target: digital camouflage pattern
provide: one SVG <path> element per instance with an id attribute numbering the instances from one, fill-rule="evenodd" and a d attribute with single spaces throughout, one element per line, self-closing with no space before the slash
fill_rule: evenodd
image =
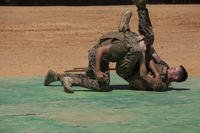
<path id="1" fill-rule="evenodd" d="M 144 80 L 140 77 L 139 68 L 139 61 L 141 56 L 139 52 L 137 53 L 136 47 L 136 52 L 131 56 L 136 56 L 131 58 L 133 61 L 129 60 L 127 60 L 126 56 L 116 63 L 116 71 L 118 75 L 124 79 L 129 82 L 129 83 L 134 89 L 147 90 L 163 91 L 167 89 L 168 87 L 169 82 L 167 80 L 167 70 L 168 66 L 166 63 L 160 64 L 156 64 L 156 66 L 159 72 L 163 82 L 160 85 L 153 88 L 150 88 L 150 87 L 145 80 Z M 152 56 L 151 56 L 155 51 L 156 50 L 152 47 L 154 40 L 154 34 L 153 29 L 149 16 L 148 10 L 146 8 L 144 9 L 139 9 L 137 10 L 139 19 L 139 26 L 138 30 L 140 34 L 145 36 L 147 45 L 146 57 L 147 62 L 152 59 Z M 124 34 L 127 34 L 131 36 L 132 32 L 130 30 L 126 30 L 128 31 Z M 128 69 L 127 68 L 128 65 L 132 66 L 132 68 Z M 148 63 L 145 64 L 148 66 Z"/>
<path id="2" fill-rule="evenodd" d="M 64 76 L 68 76 L 72 78 L 73 79 L 72 84 L 73 86 L 77 86 L 75 85 L 84 87 L 97 91 L 111 91 L 110 86 L 109 88 L 110 81 L 110 77 L 109 73 L 105 73 L 107 74 L 107 76 L 105 80 L 107 82 L 99 82 L 98 80 L 91 78 L 85 74 L 67 74 Z"/>

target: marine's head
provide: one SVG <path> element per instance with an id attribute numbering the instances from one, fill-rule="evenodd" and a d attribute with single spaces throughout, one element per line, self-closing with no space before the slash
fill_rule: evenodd
<path id="1" fill-rule="evenodd" d="M 167 71 L 167 76 L 169 81 L 172 82 L 181 82 L 185 81 L 188 77 L 188 74 L 185 68 L 181 65 L 180 66 L 172 67 L 170 67 Z"/>

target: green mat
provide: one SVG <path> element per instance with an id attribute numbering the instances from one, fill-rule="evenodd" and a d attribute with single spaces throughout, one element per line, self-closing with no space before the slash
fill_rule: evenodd
<path id="1" fill-rule="evenodd" d="M 56 82 L 50 86 L 47 87 L 43 86 L 43 77 L 0 78 L 0 133 L 62 133 L 135 133 L 139 132 L 148 133 L 200 133 L 200 77 L 190 77 L 187 82 L 173 84 L 174 89 L 166 92 L 154 92 L 129 90 L 128 84 L 113 73 L 111 83 L 113 91 L 109 92 L 97 92 L 91 91 L 85 88 L 77 87 L 72 87 L 76 90 L 74 94 L 70 94 L 64 93 L 63 89 L 59 82 Z"/>

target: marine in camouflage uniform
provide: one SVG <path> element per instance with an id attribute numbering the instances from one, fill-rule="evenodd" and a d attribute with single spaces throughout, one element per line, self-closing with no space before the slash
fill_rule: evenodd
<path id="1" fill-rule="evenodd" d="M 88 88 L 97 91 L 111 91 L 110 86 L 109 88 L 110 81 L 109 66 L 109 62 L 116 62 L 122 58 L 126 55 L 126 56 L 128 60 L 129 58 L 133 65 L 134 61 L 136 63 L 141 57 L 141 50 L 137 43 L 135 33 L 132 33 L 132 40 L 130 40 L 130 34 L 125 34 L 122 32 L 112 32 L 102 35 L 96 45 L 93 46 L 88 52 L 88 58 L 89 64 L 88 62 L 88 67 L 85 74 L 73 74 L 67 73 L 63 74 L 57 73 L 51 70 L 48 72 L 46 76 L 44 85 L 48 85 L 52 82 L 59 80 L 63 83 L 65 91 L 73 94 L 73 90 L 71 89 L 71 85 L 76 86 L 80 86 Z M 104 46 L 105 45 L 110 45 L 110 48 L 108 53 L 104 55 L 101 61 L 101 68 L 100 66 L 101 71 L 105 73 L 106 75 L 104 79 L 105 82 L 102 82 L 96 79 L 94 72 L 95 66 L 95 53 L 97 48 Z M 133 41 L 135 41 L 135 45 L 134 43 Z M 132 69 L 132 65 L 130 66 Z M 125 67 L 129 69 L 131 68 Z M 70 79 L 70 84 L 69 82 Z"/>
<path id="2" fill-rule="evenodd" d="M 95 52 L 96 48 L 101 47 L 101 43 L 106 40 L 110 40 L 111 47 L 108 55 L 105 55 L 103 59 L 102 60 L 101 66 L 101 71 L 103 72 L 107 71 L 108 73 L 108 66 L 109 62 L 116 62 L 116 71 L 119 76 L 128 81 L 133 88 L 143 90 L 149 90 L 162 91 L 166 90 L 168 86 L 167 75 L 167 70 L 168 66 L 164 61 L 160 61 L 159 64 L 156 64 L 156 67 L 159 72 L 160 76 L 162 79 L 162 81 L 159 86 L 149 86 L 149 84 L 140 76 L 139 65 L 139 61 L 141 58 L 141 50 L 138 45 L 137 39 L 136 38 L 137 34 L 133 32 L 130 31 L 129 25 L 122 25 L 126 27 L 125 28 L 121 27 L 120 29 L 123 29 L 118 33 L 110 33 L 105 35 L 100 39 L 99 43 L 92 48 L 89 53 L 89 64 L 88 69 L 86 73 L 89 77 L 90 75 L 94 76 L 95 60 Z M 152 59 L 153 59 L 152 55 L 157 52 L 153 49 L 154 35 L 152 28 L 152 25 L 150 20 L 148 11 L 146 8 L 145 4 L 144 4 L 139 7 L 138 6 L 139 28 L 139 32 L 140 34 L 145 36 L 147 44 L 147 50 L 146 55 L 147 61 L 146 65 L 149 66 L 148 62 Z M 113 43 L 114 41 L 112 40 L 116 40 L 121 41 L 118 43 Z M 149 73 L 153 78 L 153 74 L 151 74 L 150 69 L 148 69 Z M 105 65 L 107 69 L 102 69 Z"/>
<path id="3" fill-rule="evenodd" d="M 142 56 L 140 47 L 138 45 L 137 41 L 136 34 L 132 32 L 130 32 L 127 34 L 123 32 L 112 32 L 102 35 L 95 46 L 93 46 L 88 52 L 88 62 L 89 60 L 87 71 L 86 69 L 86 74 L 68 74 L 70 73 L 64 74 L 60 74 L 55 72 L 51 70 L 48 72 L 46 76 L 44 85 L 47 85 L 54 81 L 59 80 L 64 84 L 65 91 L 66 91 L 70 93 L 74 92 L 72 91 L 68 81 L 69 79 L 65 77 L 70 77 L 71 80 L 70 80 L 72 85 L 82 86 L 97 91 L 109 91 L 111 90 L 109 86 L 110 82 L 109 66 L 109 62 L 117 62 L 126 55 L 126 59 L 130 61 L 132 65 L 125 67 L 129 70 L 136 64 L 141 57 Z M 101 71 L 105 73 L 107 75 L 103 78 L 105 82 L 102 82 L 96 79 L 94 71 L 95 71 L 95 62 L 96 58 L 95 56 L 96 50 L 100 47 L 104 46 L 106 45 L 110 45 L 109 52 L 105 54 L 101 60 L 101 65 L 100 67 Z"/>
<path id="4" fill-rule="evenodd" d="M 125 55 L 125 57 L 119 60 L 116 64 L 116 71 L 118 75 L 127 81 L 128 81 L 131 86 L 135 89 L 144 90 L 148 90 L 163 91 L 167 90 L 169 82 L 167 80 L 167 70 L 169 66 L 163 61 L 161 61 L 157 64 L 155 64 L 156 67 L 159 73 L 162 80 L 162 81 L 159 86 L 151 87 L 149 85 L 145 80 L 141 78 L 139 68 L 139 63 L 138 63 L 135 65 L 131 63 L 133 62 L 126 59 L 127 58 Z M 138 30 L 140 34 L 145 36 L 147 45 L 146 57 L 147 59 L 146 63 L 147 67 L 148 68 L 149 64 L 148 64 L 151 59 L 153 59 L 152 54 L 153 56 L 155 52 L 156 53 L 155 49 L 153 48 L 154 36 L 152 25 L 150 20 L 148 11 L 146 7 L 145 6 L 143 7 L 139 7 L 137 11 L 138 12 L 139 22 L 139 28 Z M 125 34 L 130 34 L 132 33 L 129 28 L 127 30 L 126 28 Z M 150 75 L 154 76 L 153 75 L 150 71 L 152 70 L 148 69 L 148 71 Z M 127 66 L 132 66 L 132 68 L 128 67 L 130 68 L 128 70 Z"/>
<path id="5" fill-rule="evenodd" d="M 117 74 L 129 82 L 131 86 L 136 89 L 147 90 L 152 90 L 152 89 L 145 80 L 140 77 L 139 66 L 139 61 L 142 57 L 141 49 L 138 44 L 137 35 L 136 33 L 130 31 L 129 26 L 119 32 L 111 32 L 104 35 L 100 38 L 96 45 L 91 48 L 88 55 L 89 64 L 85 74 L 59 74 L 52 71 L 48 72 L 47 77 L 54 77 L 52 81 L 55 80 L 61 80 L 64 86 L 66 92 L 73 93 L 73 90 L 71 90 L 71 85 L 76 85 L 81 86 L 92 89 L 98 91 L 109 91 L 111 90 L 109 86 L 110 81 L 109 70 L 109 62 L 116 62 L 116 70 Z M 153 35 L 152 26 L 149 17 L 148 11 L 145 7 L 138 10 L 139 22 L 139 32 L 146 37 L 148 44 L 147 46 L 152 46 L 154 38 L 154 33 Z M 94 70 L 95 68 L 95 53 L 97 48 L 104 46 L 105 45 L 110 45 L 109 52 L 102 57 L 101 63 L 100 70 L 106 74 L 105 82 L 101 82 L 95 78 Z M 154 48 L 149 48 L 148 52 L 154 52 Z M 52 80 L 46 80 L 45 84 L 48 85 Z M 146 55 L 151 55 L 150 53 Z"/>

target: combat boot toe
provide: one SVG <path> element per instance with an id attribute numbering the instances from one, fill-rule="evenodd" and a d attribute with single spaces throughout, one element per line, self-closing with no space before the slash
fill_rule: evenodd
<path id="1" fill-rule="evenodd" d="M 58 80 L 58 74 L 52 70 L 49 70 L 46 75 L 45 78 L 44 82 L 44 86 L 47 86 L 51 83 Z"/>
<path id="2" fill-rule="evenodd" d="M 132 0 L 132 1 L 136 6 L 138 9 L 146 9 L 146 5 L 148 1 L 149 0 Z"/>

